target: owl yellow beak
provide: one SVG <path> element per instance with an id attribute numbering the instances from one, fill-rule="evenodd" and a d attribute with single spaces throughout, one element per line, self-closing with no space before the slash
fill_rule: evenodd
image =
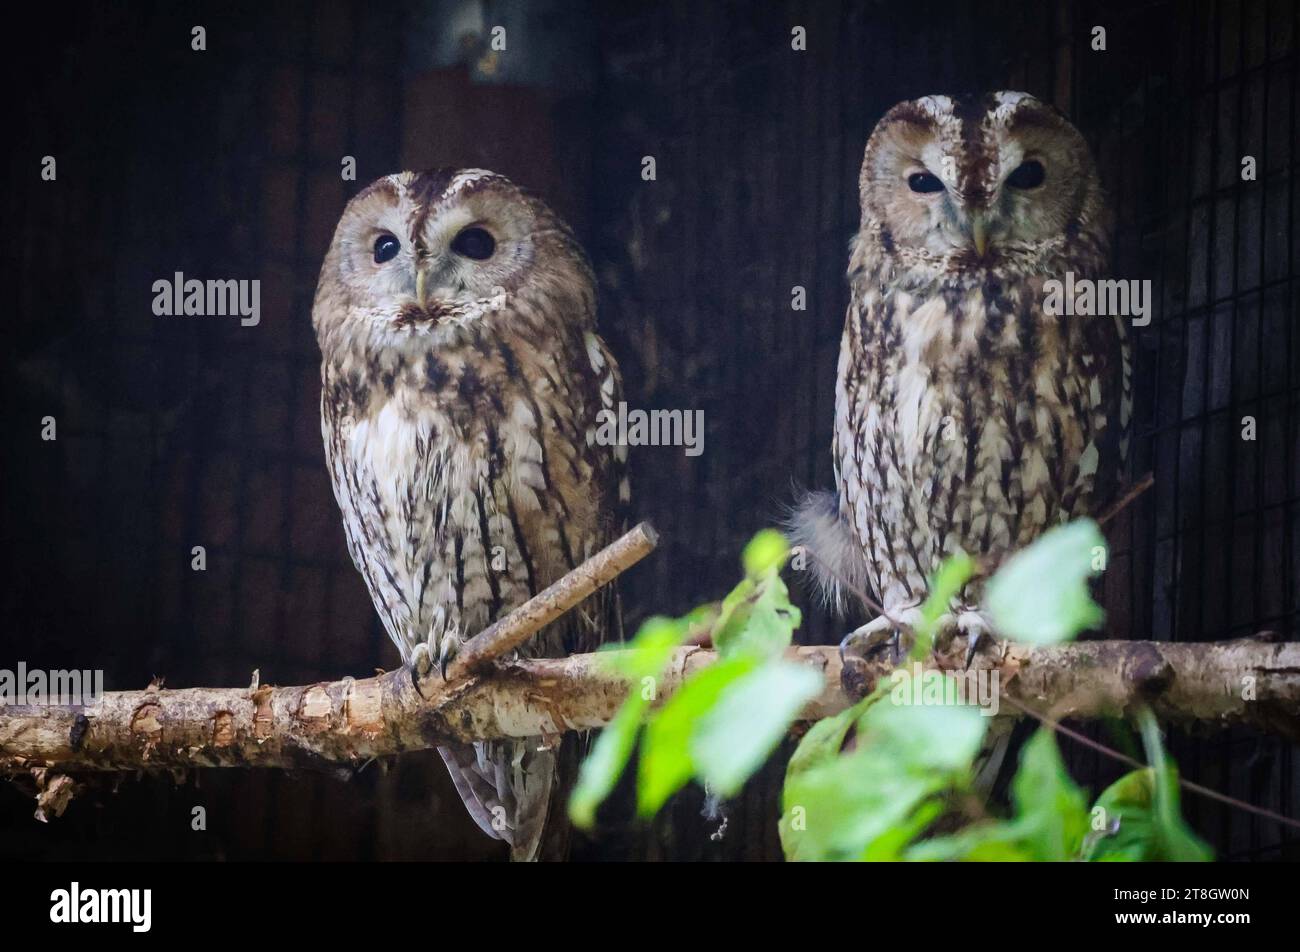
<path id="1" fill-rule="evenodd" d="M 979 214 L 972 214 L 971 219 L 971 240 L 978 256 L 984 258 L 988 245 L 987 225 L 983 216 Z"/>
<path id="2" fill-rule="evenodd" d="M 417 265 L 416 284 L 416 293 L 417 303 L 422 307 L 424 306 L 426 297 L 427 271 L 422 265 Z"/>

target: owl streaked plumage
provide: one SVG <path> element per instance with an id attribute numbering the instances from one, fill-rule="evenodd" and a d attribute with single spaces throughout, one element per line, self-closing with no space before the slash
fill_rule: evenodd
<path id="1" fill-rule="evenodd" d="M 891 618 L 912 623 L 938 563 L 959 550 L 996 559 L 1067 519 L 1097 512 L 1119 486 L 1131 408 L 1128 347 L 1122 317 L 1055 317 L 1045 309 L 1047 280 L 1104 278 L 1108 263 L 1110 216 L 1090 152 L 1078 131 L 1055 110 L 1024 93 L 1000 92 L 967 99 L 933 96 L 897 104 L 881 119 L 866 145 L 860 180 L 861 227 L 851 246 L 851 295 L 839 358 L 834 443 L 837 495 L 811 499 L 802 510 L 800 537 L 832 572 L 873 592 Z M 977 636 L 986 628 L 979 610 L 981 584 L 977 580 L 953 606 L 955 627 Z M 883 617 L 859 630 L 860 637 L 893 628 Z"/>
<path id="2" fill-rule="evenodd" d="M 341 218 L 322 268 L 312 319 L 322 353 L 322 432 L 335 494 L 342 511 L 348 546 L 388 633 L 408 664 L 445 663 L 459 645 L 613 540 L 619 528 L 616 512 L 627 498 L 622 449 L 596 443 L 597 412 L 616 405 L 622 394 L 617 365 L 595 328 L 596 300 L 590 265 L 570 230 L 545 204 L 496 173 L 472 170 L 395 174 L 376 181 L 352 199 Z M 562 856 L 565 837 L 560 790 L 571 783 L 580 738 L 568 734 L 558 746 L 548 748 L 540 738 L 485 743 L 441 750 L 458 791 L 482 830 L 510 843 L 516 860 Z M 590 650 L 618 628 L 614 597 L 603 593 L 536 636 L 519 651 L 524 656 L 555 656 Z"/>

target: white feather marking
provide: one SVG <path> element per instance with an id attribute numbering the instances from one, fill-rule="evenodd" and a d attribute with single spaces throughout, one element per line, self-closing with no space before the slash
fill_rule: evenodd
<path id="1" fill-rule="evenodd" d="M 1089 442 L 1078 462 L 1078 471 L 1080 477 L 1087 477 L 1095 475 L 1097 471 L 1099 462 L 1099 452 L 1095 442 Z"/>
<path id="2" fill-rule="evenodd" d="M 1015 91 L 999 91 L 994 94 L 994 99 L 997 104 L 992 111 L 994 122 L 1005 123 L 1023 102 L 1034 101 L 1035 97 L 1023 92 Z"/>
<path id="3" fill-rule="evenodd" d="M 482 180 L 493 178 L 502 178 L 499 174 L 488 170 L 473 168 L 459 171 L 453 178 L 445 191 L 446 196 L 450 197 L 466 187 Z"/>
<path id="4" fill-rule="evenodd" d="M 591 366 L 596 373 L 600 373 L 605 367 L 606 363 L 599 339 L 593 332 L 588 331 L 584 335 L 584 342 Z"/>

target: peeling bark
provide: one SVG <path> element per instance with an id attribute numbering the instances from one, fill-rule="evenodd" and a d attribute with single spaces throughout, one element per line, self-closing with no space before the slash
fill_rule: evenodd
<path id="1" fill-rule="evenodd" d="M 46 788 L 55 774 L 205 767 L 339 768 L 453 741 L 547 735 L 602 726 L 613 716 L 631 687 L 598 653 L 564 658 L 497 663 L 490 671 L 444 682 L 435 670 L 417 680 L 407 668 L 373 677 L 291 687 L 150 689 L 105 694 L 99 702 L 83 707 L 0 707 L 0 772 L 27 774 L 38 770 Z M 1139 703 L 1148 703 L 1162 721 L 1213 725 L 1244 724 L 1300 741 L 1300 645 L 1260 636 L 1226 642 L 1197 644 L 1097 641 L 1042 647 L 1003 643 L 978 655 L 974 667 L 999 671 L 1002 698 L 1058 719 L 1123 713 Z M 842 710 L 856 694 L 890 672 L 888 663 L 851 661 L 846 672 L 834 647 L 791 648 L 789 657 L 818 669 L 826 683 L 823 693 L 802 714 L 809 721 Z M 716 653 L 696 646 L 677 649 L 657 689 L 660 700 L 669 696 L 690 673 L 715 661 Z M 926 662 L 929 668 L 960 672 L 965 648 L 956 642 Z M 1015 717 L 1014 704 L 1003 703 L 999 714 Z"/>

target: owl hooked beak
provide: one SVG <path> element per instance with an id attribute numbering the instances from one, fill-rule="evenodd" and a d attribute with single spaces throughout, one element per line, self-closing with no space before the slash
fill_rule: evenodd
<path id="1" fill-rule="evenodd" d="M 415 249 L 416 255 L 415 263 L 416 273 L 415 288 L 417 302 L 422 309 L 425 305 L 428 289 L 428 278 L 432 256 L 422 241 L 417 241 Z"/>
<path id="2" fill-rule="evenodd" d="M 417 263 L 415 287 L 417 303 L 424 308 L 426 296 L 427 270 L 421 261 Z"/>
<path id="3" fill-rule="evenodd" d="M 981 258 L 985 257 L 988 244 L 988 227 L 986 215 L 983 211 L 971 211 L 968 218 L 971 242 L 977 254 Z"/>

